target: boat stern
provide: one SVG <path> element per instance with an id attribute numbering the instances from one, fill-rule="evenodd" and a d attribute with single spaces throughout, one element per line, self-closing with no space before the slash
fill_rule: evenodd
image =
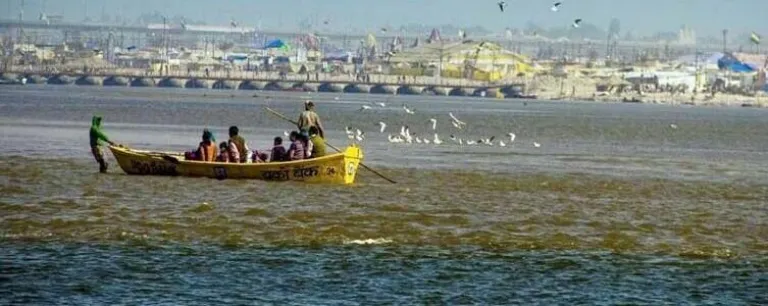
<path id="1" fill-rule="evenodd" d="M 351 145 L 344 150 L 344 184 L 350 184 L 354 183 L 356 176 L 358 172 L 359 165 L 363 158 L 363 153 L 360 147 L 356 145 Z"/>

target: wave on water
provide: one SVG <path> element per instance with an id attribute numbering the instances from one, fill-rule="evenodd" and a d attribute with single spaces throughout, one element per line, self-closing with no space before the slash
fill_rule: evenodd
<path id="1" fill-rule="evenodd" d="M 370 239 L 360 239 L 346 240 L 342 243 L 346 244 L 367 245 L 373 245 L 388 244 L 393 242 L 393 240 L 385 238 L 377 238 L 373 239 L 369 238 Z"/>

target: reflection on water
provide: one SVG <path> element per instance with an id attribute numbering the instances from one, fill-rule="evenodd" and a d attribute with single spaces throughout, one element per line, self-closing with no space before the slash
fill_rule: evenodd
<path id="1" fill-rule="evenodd" d="M 344 125 L 366 130 L 366 162 L 400 182 L 391 186 L 365 171 L 353 187 L 184 178 L 126 176 L 113 163 L 109 174 L 99 175 L 87 149 L 87 128 L 92 112 L 105 116 L 105 129 L 113 139 L 134 147 L 186 151 L 197 142 L 202 125 L 212 127 L 222 139 L 229 124 L 238 124 L 254 148 L 268 148 L 272 139 L 291 127 L 261 111 L 264 104 L 294 115 L 300 96 L 277 94 L 272 99 L 254 98 L 240 91 L 234 98 L 210 91 L 119 90 L 53 87 L 13 87 L 0 93 L 0 263 L 0 291 L 14 291 L 14 295 L 0 297 L 0 303 L 60 304 L 111 303 L 124 298 L 135 303 L 158 301 L 228 303 L 259 301 L 266 303 L 340 304 L 363 300 L 402 304 L 417 303 L 480 304 L 627 303 L 633 304 L 736 303 L 756 304 L 766 282 L 768 221 L 768 118 L 763 110 L 722 109 L 619 105 L 532 103 L 428 97 L 353 96 L 357 99 L 386 102 L 388 107 L 359 112 L 360 101 L 315 94 L 333 144 L 345 144 Z M 509 147 L 400 145 L 388 144 L 375 123 L 385 120 L 394 134 L 401 124 L 422 135 L 432 135 L 429 118 L 438 118 L 438 131 L 446 141 L 451 134 L 468 139 L 517 133 L 517 139 Z M 466 130 L 451 130 L 446 112 L 451 111 L 469 124 Z M 404 102 L 417 110 L 409 117 L 400 108 Z"/>

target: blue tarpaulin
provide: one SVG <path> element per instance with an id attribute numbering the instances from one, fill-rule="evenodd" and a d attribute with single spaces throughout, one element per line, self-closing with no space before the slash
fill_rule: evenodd
<path id="1" fill-rule="evenodd" d="M 753 72 L 755 71 L 754 67 L 742 62 L 737 59 L 732 55 L 726 54 L 718 60 L 717 65 L 718 63 L 718 68 L 722 70 L 726 70 L 734 72 Z"/>
<path id="2" fill-rule="evenodd" d="M 288 48 L 288 45 L 283 42 L 283 41 L 279 39 L 274 39 L 276 40 L 269 41 L 265 46 L 266 49 L 279 49 Z"/>

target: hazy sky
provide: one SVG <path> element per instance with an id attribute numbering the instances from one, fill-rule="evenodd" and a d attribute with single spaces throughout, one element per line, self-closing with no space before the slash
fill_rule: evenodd
<path id="1" fill-rule="evenodd" d="M 82 20 L 86 14 L 93 19 L 99 19 L 103 10 L 112 15 L 120 14 L 133 20 L 142 13 L 158 11 L 170 16 L 181 15 L 194 20 L 203 20 L 211 24 L 228 24 L 231 18 L 244 25 L 257 26 L 260 20 L 263 28 L 274 29 L 278 28 L 295 29 L 300 20 L 307 18 L 316 18 L 320 21 L 327 19 L 329 23 L 325 30 L 342 31 L 346 28 L 368 29 L 374 30 L 386 25 L 399 25 L 411 23 L 432 24 L 478 25 L 493 30 L 500 30 L 506 27 L 523 27 L 529 20 L 544 26 L 567 25 L 576 17 L 605 28 L 612 17 L 620 18 L 623 30 L 631 29 L 641 34 L 665 30 L 675 30 L 685 23 L 701 34 L 717 34 L 724 28 L 728 28 L 733 32 L 757 31 L 768 36 L 768 0 L 558 0 L 563 2 L 560 12 L 554 13 L 549 10 L 553 0 L 507 0 L 507 12 L 501 14 L 496 5 L 497 0 L 270 0 L 26 0 L 26 19 L 36 18 L 43 8 L 48 14 L 63 14 L 67 20 Z M 3 14 L 17 19 L 20 0 L 0 0 L 0 10 L 14 12 Z"/>

